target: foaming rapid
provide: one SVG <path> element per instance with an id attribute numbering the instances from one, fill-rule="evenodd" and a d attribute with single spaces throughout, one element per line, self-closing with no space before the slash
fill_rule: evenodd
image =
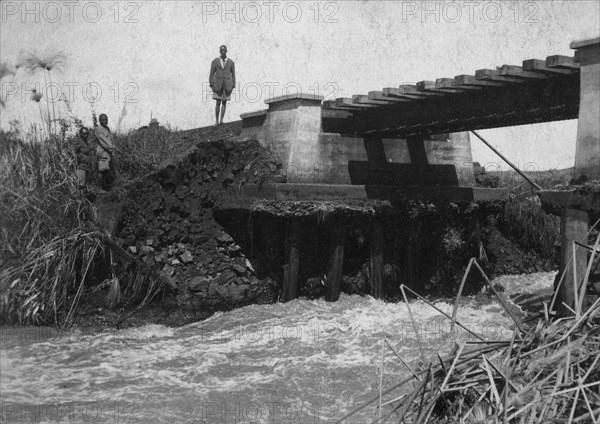
<path id="1" fill-rule="evenodd" d="M 444 355 L 458 342 L 476 339 L 469 331 L 488 339 L 506 339 L 512 336 L 512 322 L 496 302 L 482 305 L 472 300 L 462 304 L 457 318 L 466 329 L 451 333 L 448 319 L 421 301 L 410 304 L 414 325 L 405 303 L 387 303 L 368 297 L 342 295 L 338 302 L 295 300 L 285 304 L 255 305 L 217 314 L 205 321 L 178 328 L 150 325 L 131 329 L 95 332 L 91 329 L 77 329 L 66 333 L 30 328 L 4 328 L 0 352 L 2 407 L 2 422 L 115 422 L 170 423 L 314 423 L 333 422 L 377 393 L 382 342 L 386 339 L 395 351 L 385 347 L 384 388 L 398 381 L 408 373 L 396 355 L 411 363 L 423 359 L 414 331 L 420 334 L 423 353 L 428 359 L 437 353 Z M 375 416 L 374 408 L 367 408 L 351 422 L 370 422 Z M 434 305 L 448 314 L 452 314 L 452 304 L 437 301 Z"/>

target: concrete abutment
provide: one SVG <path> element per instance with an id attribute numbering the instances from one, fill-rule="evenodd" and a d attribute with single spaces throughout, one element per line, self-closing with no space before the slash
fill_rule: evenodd
<path id="1" fill-rule="evenodd" d="M 571 43 L 571 48 L 576 50 L 580 65 L 580 100 L 578 120 L 574 176 L 575 181 L 600 180 L 600 49 L 600 38 Z"/>
<path id="2" fill-rule="evenodd" d="M 340 133 L 321 132 L 322 112 L 322 97 L 301 93 L 267 100 L 268 109 L 241 115 L 243 120 L 242 137 L 255 138 L 267 149 L 280 158 L 289 183 L 424 185 L 445 185 L 469 187 L 474 185 L 470 139 L 468 133 L 453 133 L 408 140 L 387 138 L 372 139 Z"/>

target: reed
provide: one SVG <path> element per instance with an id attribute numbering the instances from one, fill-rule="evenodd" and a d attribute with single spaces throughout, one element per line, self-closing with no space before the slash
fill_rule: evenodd
<path id="1" fill-rule="evenodd" d="M 578 320 L 574 317 L 566 321 L 556 322 L 547 322 L 533 328 L 510 345 L 490 342 L 483 351 L 481 344 L 462 343 L 458 350 L 438 363 L 432 361 L 396 389 L 412 392 L 410 397 L 401 398 L 393 404 L 388 404 L 388 419 L 372 422 L 399 422 L 414 423 L 437 422 L 469 423 L 568 422 L 597 422 L 600 410 L 600 368 L 598 348 L 600 336 L 597 332 L 590 334 L 590 329 L 597 328 L 600 315 L 600 305 L 597 301 L 583 319 Z M 416 390 L 410 390 L 411 384 L 416 384 Z M 389 396 L 399 397 L 393 391 Z M 432 371 L 424 373 L 425 368 Z"/>
<path id="2" fill-rule="evenodd" d="M 0 251 L 3 261 L 0 267 L 0 322 L 23 324 L 55 324 L 68 325 L 76 318 L 84 297 L 88 295 L 97 296 L 97 291 L 112 282 L 112 307 L 134 306 L 151 300 L 162 287 L 162 283 L 118 246 L 100 224 L 95 207 L 78 188 L 75 176 L 75 159 L 70 152 L 69 141 L 56 136 L 47 138 L 42 142 L 24 141 L 12 133 L 0 132 L 0 163 L 6 164 L 0 177 Z M 108 267 L 112 278 L 101 279 Z M 115 257 L 114 263 L 105 259 L 108 252 Z"/>
<path id="3" fill-rule="evenodd" d="M 50 99 L 48 95 L 49 89 L 53 86 L 52 75 L 52 71 L 62 71 L 65 67 L 67 63 L 67 57 L 65 53 L 61 51 L 51 51 L 41 55 L 34 52 L 21 52 L 18 65 L 31 74 L 42 72 L 45 83 L 46 103 L 49 115 L 51 106 L 52 110 L 52 118 L 49 117 L 48 128 L 49 135 L 58 133 L 56 123 L 57 125 L 56 111 L 55 104 L 57 99 Z"/>
<path id="4" fill-rule="evenodd" d="M 526 329 L 516 323 L 512 339 L 500 341 L 484 340 L 467 342 L 455 345 L 450 355 L 420 363 L 416 369 L 411 368 L 394 350 L 389 343 L 385 343 L 409 370 L 411 375 L 388 388 L 379 387 L 379 394 L 353 410 L 338 422 L 343 422 L 376 401 L 380 406 L 374 423 L 394 422 L 399 423 L 541 423 L 554 422 L 575 423 L 600 423 L 600 297 L 585 310 L 583 300 L 576 304 L 573 317 L 554 319 L 549 314 Z M 458 325 L 455 312 L 452 317 L 437 310 Z M 593 253 L 589 260 L 588 269 L 596 262 Z M 419 295 L 413 292 L 419 298 L 435 308 Z M 589 283 L 587 272 L 584 286 Z M 476 261 L 472 260 L 469 265 L 473 263 L 479 268 Z"/>
<path id="5" fill-rule="evenodd" d="M 498 226 L 505 235 L 518 243 L 525 248 L 532 248 L 545 257 L 550 258 L 554 255 L 554 246 L 559 240 L 559 218 L 548 214 L 541 210 L 539 206 L 528 200 L 524 199 L 512 198 L 505 203 L 504 209 L 500 215 L 498 221 Z"/>

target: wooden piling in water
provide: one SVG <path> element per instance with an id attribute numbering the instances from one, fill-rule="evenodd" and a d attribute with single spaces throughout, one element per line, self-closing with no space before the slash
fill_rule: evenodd
<path id="1" fill-rule="evenodd" d="M 335 221 L 334 238 L 334 248 L 330 260 L 327 276 L 327 284 L 326 301 L 335 301 L 339 300 L 343 264 L 345 237 L 346 226 L 344 220 L 340 218 Z"/>
<path id="2" fill-rule="evenodd" d="M 588 216 L 586 212 L 574 209 L 565 208 L 562 212 L 561 221 L 561 250 L 560 273 L 565 273 L 562 283 L 556 289 L 556 310 L 560 316 L 569 316 L 573 314 L 570 310 L 575 310 L 576 290 L 583 281 L 586 269 L 587 261 L 587 253 L 584 248 L 576 247 L 574 256 L 573 242 L 588 242 L 585 240 L 588 230 Z"/>
<path id="3" fill-rule="evenodd" d="M 299 243 L 298 237 L 300 229 L 299 228 L 299 223 L 297 219 L 291 219 L 291 226 L 288 237 L 289 252 L 288 261 L 285 268 L 282 292 L 282 301 L 285 302 L 295 299 L 297 296 L 298 276 L 299 270 L 299 251 L 298 247 Z"/>
<path id="4" fill-rule="evenodd" d="M 372 288 L 371 295 L 375 298 L 379 299 L 383 298 L 383 249 L 384 245 L 383 240 L 383 235 L 382 222 L 376 218 L 372 224 L 370 239 L 370 257 L 371 279 Z"/>

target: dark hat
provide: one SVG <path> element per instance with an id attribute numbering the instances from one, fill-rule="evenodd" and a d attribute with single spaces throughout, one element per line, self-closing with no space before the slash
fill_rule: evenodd
<path id="1" fill-rule="evenodd" d="M 219 49 L 219 51 L 223 50 L 227 51 L 227 49 L 226 45 L 221 45 Z"/>

